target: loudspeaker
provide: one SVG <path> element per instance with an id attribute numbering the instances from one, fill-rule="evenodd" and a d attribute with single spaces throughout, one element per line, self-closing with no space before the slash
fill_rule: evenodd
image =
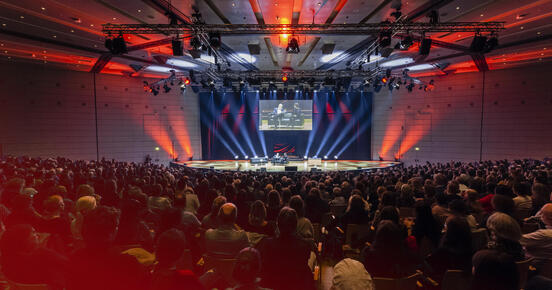
<path id="1" fill-rule="evenodd" d="M 173 39 L 172 42 L 172 46 L 173 56 L 183 56 L 183 44 L 181 40 Z"/>
<path id="2" fill-rule="evenodd" d="M 267 170 L 267 168 L 265 167 L 263 167 L 261 168 L 260 169 L 261 172 L 266 172 Z"/>
<path id="3" fill-rule="evenodd" d="M 478 36 L 476 35 L 473 40 L 470 46 L 470 50 L 474 52 L 480 52 L 484 50 L 486 44 L 487 38 L 484 36 Z"/>
<path id="4" fill-rule="evenodd" d="M 288 172 L 286 171 L 296 172 L 298 167 L 296 166 L 285 166 L 285 171 Z"/>
<path id="5" fill-rule="evenodd" d="M 316 169 L 318 168 L 312 167 L 310 171 L 312 172 L 316 172 L 320 170 Z"/>
<path id="6" fill-rule="evenodd" d="M 429 55 L 431 47 L 432 40 L 429 38 L 423 38 L 420 44 L 419 53 L 421 55 Z"/>

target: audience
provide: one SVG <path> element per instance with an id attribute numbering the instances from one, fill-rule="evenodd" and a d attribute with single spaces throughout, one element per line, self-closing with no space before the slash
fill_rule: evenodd
<path id="1" fill-rule="evenodd" d="M 491 239 L 487 249 L 473 256 L 474 289 L 506 289 L 519 275 L 511 271 L 511 262 L 534 257 L 537 271 L 552 258 L 551 249 L 552 207 L 550 201 L 552 163 L 548 161 L 526 160 L 463 163 L 427 164 L 366 172 L 320 172 L 306 173 L 221 172 L 188 168 L 171 168 L 150 163 L 128 163 L 111 160 L 89 161 L 73 161 L 63 158 L 6 157 L 0 160 L 0 261 L 3 274 L 10 280 L 23 283 L 46 283 L 53 289 L 195 289 L 210 288 L 208 269 L 204 269 L 202 256 L 235 259 L 233 278 L 237 284 L 220 286 L 238 289 L 313 289 L 314 285 L 312 261 L 331 257 L 342 260 L 347 224 L 358 224 L 370 234 L 362 237 L 362 266 L 352 260 L 345 260 L 335 266 L 334 288 L 371 288 L 371 277 L 405 277 L 420 270 L 439 283 L 446 269 L 459 269 L 470 272 L 472 254 L 470 229 L 487 228 Z M 534 219 L 542 221 L 541 229 L 521 235 L 520 222 Z M 549 285 L 547 278 L 539 276 L 529 281 L 526 288 Z M 398 207 L 415 208 L 415 219 L 399 215 Z M 323 243 L 320 254 L 314 246 L 314 238 Z M 312 223 L 323 224 L 317 233 Z M 260 238 L 248 239 L 255 232 Z M 249 247 L 255 244 L 259 253 Z M 537 218 L 526 219 L 531 214 Z"/>

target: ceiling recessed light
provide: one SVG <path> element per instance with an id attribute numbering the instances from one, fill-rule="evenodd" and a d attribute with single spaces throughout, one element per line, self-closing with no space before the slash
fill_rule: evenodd
<path id="1" fill-rule="evenodd" d="M 47 9 L 45 7 L 41 7 L 41 10 L 45 11 Z"/>
<path id="2" fill-rule="evenodd" d="M 232 1 L 232 6 L 235 7 L 236 6 L 234 1 L 233 3 Z"/>
<path id="3" fill-rule="evenodd" d="M 57 38 L 57 36 L 55 35 L 51 36 L 54 38 Z"/>
<path id="4" fill-rule="evenodd" d="M 541 56 L 544 56 L 544 53 L 541 53 Z"/>
<path id="5" fill-rule="evenodd" d="M 98 48 L 97 47 L 99 46 L 95 44 L 94 47 Z"/>
<path id="6" fill-rule="evenodd" d="M 1 45 L 0 43 L 0 46 L 4 46 L 3 42 Z"/>
<path id="7" fill-rule="evenodd" d="M 94 27 L 94 24 L 90 24 L 91 27 Z"/>
<path id="8" fill-rule="evenodd" d="M 8 51 L 7 50 L 4 51 L 7 55 Z"/>
<path id="9" fill-rule="evenodd" d="M 143 11 L 139 9 L 137 11 L 140 13 Z"/>
<path id="10" fill-rule="evenodd" d="M 72 33 L 76 32 L 74 30 L 70 30 L 71 34 Z"/>
<path id="11" fill-rule="evenodd" d="M 537 35 L 540 35 L 541 33 L 542 32 L 537 32 Z"/>
<path id="12" fill-rule="evenodd" d="M 480 14 L 480 17 L 483 17 L 484 15 L 485 14 Z"/>
<path id="13" fill-rule="evenodd" d="M 457 5 L 456 10 L 460 10 L 460 7 L 458 6 Z"/>
<path id="14" fill-rule="evenodd" d="M 45 51 L 44 49 L 43 53 L 47 53 L 46 49 Z"/>
<path id="15" fill-rule="evenodd" d="M 544 50 L 548 49 L 546 48 L 546 47 L 542 49 Z"/>
<path id="16" fill-rule="evenodd" d="M 519 28 L 523 30 L 525 28 L 522 26 Z"/>
<path id="17" fill-rule="evenodd" d="M 4 23 L 1 25 L 4 26 L 4 27 L 8 25 Z"/>
<path id="18" fill-rule="evenodd" d="M 24 16 L 20 16 L 20 19 L 24 19 Z"/>

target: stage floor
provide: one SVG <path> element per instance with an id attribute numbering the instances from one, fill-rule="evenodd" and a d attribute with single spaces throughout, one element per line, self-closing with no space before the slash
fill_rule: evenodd
<path id="1" fill-rule="evenodd" d="M 356 170 L 379 169 L 387 168 L 399 165 L 401 162 L 381 161 L 370 161 L 348 160 L 322 160 L 292 161 L 285 165 L 274 165 L 270 163 L 262 164 L 252 164 L 247 160 L 218 160 L 202 161 L 199 160 L 195 161 L 177 162 L 174 164 L 184 165 L 192 168 L 209 169 L 233 171 L 256 171 L 266 167 L 266 172 L 285 172 L 286 167 L 297 167 L 297 171 L 302 172 L 310 172 L 312 167 L 322 171 L 347 171 Z"/>

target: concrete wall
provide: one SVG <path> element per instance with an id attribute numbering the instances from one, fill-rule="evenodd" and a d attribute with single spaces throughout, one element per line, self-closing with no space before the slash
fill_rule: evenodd
<path id="1" fill-rule="evenodd" d="M 147 153 L 155 160 L 166 163 L 173 154 L 183 159 L 193 155 L 197 159 L 201 154 L 200 126 L 198 96 L 189 88 L 183 96 L 176 84 L 168 94 L 161 92 L 156 96 L 143 90 L 143 80 L 153 81 L 157 80 L 129 77 L 61 70 L 23 64 L 2 64 L 0 68 L 0 143 L 2 154 L 40 156 L 47 157 L 64 156 L 74 159 L 96 159 L 98 153 L 99 157 L 112 158 L 129 161 L 142 161 Z M 94 94 L 96 94 L 96 112 L 94 101 Z M 96 113 L 97 111 L 97 135 L 96 132 Z"/>
<path id="2" fill-rule="evenodd" d="M 552 89 L 550 79 L 552 68 L 548 65 L 539 65 L 512 69 L 447 75 L 422 79 L 427 82 L 433 78 L 435 82 L 435 89 L 430 92 L 425 92 L 417 87 L 410 93 L 403 87 L 398 91 L 389 92 L 386 87 L 374 96 L 372 140 L 372 155 L 375 160 L 380 156 L 387 160 L 397 157 L 406 163 L 459 160 L 468 161 L 525 158 L 537 158 L 552 157 Z"/>

